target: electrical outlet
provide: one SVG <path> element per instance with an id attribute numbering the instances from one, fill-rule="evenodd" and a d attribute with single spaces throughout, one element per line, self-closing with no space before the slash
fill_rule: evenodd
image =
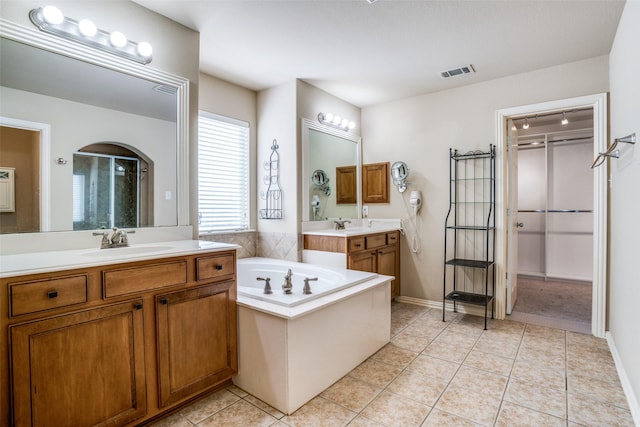
<path id="1" fill-rule="evenodd" d="M 367 207 L 366 205 L 362 207 L 362 209 L 363 217 L 367 218 L 369 213 L 368 210 L 368 205 Z"/>

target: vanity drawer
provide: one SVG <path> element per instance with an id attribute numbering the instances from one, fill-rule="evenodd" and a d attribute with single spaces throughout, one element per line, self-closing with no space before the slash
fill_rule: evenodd
<path id="1" fill-rule="evenodd" d="M 386 239 L 386 234 L 377 234 L 375 235 L 371 235 L 365 236 L 366 242 L 366 249 L 370 249 L 379 247 L 384 246 L 387 244 Z"/>
<path id="2" fill-rule="evenodd" d="M 230 253 L 220 255 L 198 258 L 196 261 L 196 279 L 197 281 L 214 279 L 220 277 L 225 277 L 235 274 L 235 267 L 236 263 L 234 254 Z"/>
<path id="3" fill-rule="evenodd" d="M 11 316 L 16 316 L 26 314 L 83 303 L 87 302 L 87 289 L 88 275 L 83 275 L 60 277 L 36 281 L 15 283 L 9 285 L 10 299 L 10 310 Z"/>
<path id="4" fill-rule="evenodd" d="M 365 236 L 361 236 L 359 237 L 350 238 L 348 244 L 348 251 L 351 252 L 355 251 L 364 250 L 365 248 Z"/>
<path id="5" fill-rule="evenodd" d="M 124 295 L 151 290 L 168 286 L 183 284 L 187 283 L 187 264 L 186 260 L 180 260 L 178 261 L 108 270 L 103 270 L 102 274 L 103 282 L 103 296 L 106 298 Z"/>
<path id="6" fill-rule="evenodd" d="M 387 244 L 392 245 L 397 244 L 399 240 L 399 236 L 398 232 L 389 232 L 391 233 L 387 233 Z"/>

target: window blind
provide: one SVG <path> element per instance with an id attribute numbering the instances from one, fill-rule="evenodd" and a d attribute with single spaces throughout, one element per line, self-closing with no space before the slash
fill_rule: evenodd
<path id="1" fill-rule="evenodd" d="M 249 228 L 249 125 L 245 122 L 201 111 L 199 115 L 198 168 L 199 233 L 208 233 L 222 231 L 245 230 Z"/>

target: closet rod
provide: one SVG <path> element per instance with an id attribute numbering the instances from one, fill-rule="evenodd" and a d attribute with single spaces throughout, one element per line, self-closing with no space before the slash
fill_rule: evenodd
<path id="1" fill-rule="evenodd" d="M 541 209 L 539 210 L 519 210 L 516 212 L 521 213 L 574 213 L 593 213 L 593 210 L 581 210 L 577 209 L 555 210 L 547 210 Z"/>
<path id="2" fill-rule="evenodd" d="M 546 141 L 547 143 L 558 142 L 569 142 L 585 140 L 593 140 L 593 136 L 588 137 L 566 138 L 565 139 L 557 140 L 550 140 Z M 531 145 L 539 145 L 545 143 L 544 139 L 539 141 L 528 141 L 524 143 L 519 143 L 515 145 L 518 147 L 523 147 Z"/>

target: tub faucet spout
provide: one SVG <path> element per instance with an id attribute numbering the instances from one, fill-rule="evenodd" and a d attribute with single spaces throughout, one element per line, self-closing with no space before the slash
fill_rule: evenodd
<path id="1" fill-rule="evenodd" d="M 288 269 L 288 271 L 284 278 L 284 283 L 282 286 L 283 292 L 286 294 L 290 294 L 292 293 L 292 289 L 293 287 L 291 279 L 292 277 L 292 273 L 291 269 Z"/>

